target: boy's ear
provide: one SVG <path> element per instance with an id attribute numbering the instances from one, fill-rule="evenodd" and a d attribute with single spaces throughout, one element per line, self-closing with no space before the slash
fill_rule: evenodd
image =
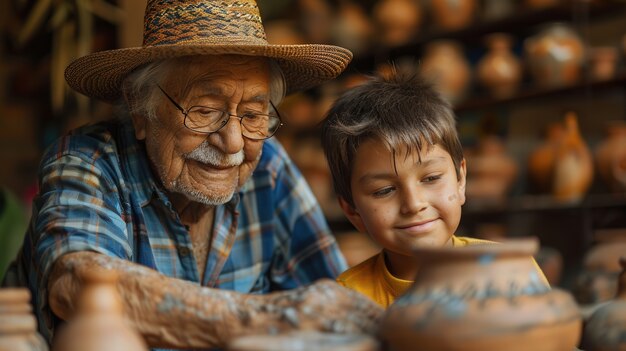
<path id="1" fill-rule="evenodd" d="M 467 159 L 463 158 L 459 166 L 459 173 L 458 188 L 458 192 L 461 202 L 461 204 L 464 204 L 466 199 L 465 197 L 467 169 L 466 171 L 466 160 Z"/>
<path id="2" fill-rule="evenodd" d="M 362 233 L 366 233 L 365 227 L 362 220 L 360 215 L 357 210 L 352 207 L 346 200 L 339 196 L 338 200 L 341 208 L 348 219 L 354 226 L 358 231 Z"/>

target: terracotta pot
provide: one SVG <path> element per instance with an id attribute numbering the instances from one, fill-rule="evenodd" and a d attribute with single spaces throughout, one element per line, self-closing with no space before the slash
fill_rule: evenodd
<path id="1" fill-rule="evenodd" d="M 122 302 L 116 287 L 117 281 L 117 275 L 113 270 L 89 271 L 82 278 L 82 289 L 78 299 L 76 314 L 59 331 L 56 335 L 53 344 L 53 350 L 64 351 L 103 351 L 107 350 L 148 351 L 145 342 L 124 317 Z"/>
<path id="2" fill-rule="evenodd" d="M 30 303 L 30 291 L 24 288 L 4 288 L 0 290 L 0 351 L 47 351 L 48 347 L 46 342 L 37 331 L 37 321 L 32 313 L 32 309 Z"/>
<path id="3" fill-rule="evenodd" d="M 345 334 L 334 334 L 302 331 L 287 334 L 271 335 L 255 335 L 239 337 L 230 343 L 227 349 L 229 351 L 317 351 L 321 350 L 336 351 L 374 351 L 378 350 L 378 344 L 374 338 L 365 335 Z"/>
<path id="4" fill-rule="evenodd" d="M 422 10 L 418 2 L 414 0 L 379 0 L 375 5 L 373 9 L 372 15 L 379 34 L 379 42 L 387 46 L 392 47 L 402 45 L 411 41 L 417 34 L 422 21 Z"/>
<path id="5" fill-rule="evenodd" d="M 467 153 L 467 169 L 468 173 L 466 189 L 468 198 L 477 198 L 487 200 L 501 200 L 505 198 L 517 174 L 517 165 L 514 159 L 506 153 L 505 147 L 502 141 L 498 138 L 494 136 L 489 136 L 481 139 L 475 152 Z"/>
<path id="6" fill-rule="evenodd" d="M 510 35 L 502 33 L 494 33 L 486 38 L 487 45 L 489 50 L 483 58 L 478 62 L 477 71 L 479 82 L 488 89 L 493 96 L 500 97 L 507 97 L 513 95 L 518 89 L 522 76 L 522 67 L 519 59 L 511 51 L 512 39 Z"/>
<path id="7" fill-rule="evenodd" d="M 444 30 L 456 30 L 468 26 L 474 18 L 477 6 L 477 0 L 431 0 L 430 2 L 433 19 L 437 27 Z"/>
<path id="8" fill-rule="evenodd" d="M 556 150 L 554 170 L 553 187 L 552 192 L 556 199 L 562 201 L 580 201 L 590 186 L 593 179 L 593 175 L 594 167 L 591 153 L 586 143 L 583 139 L 579 131 L 577 114 L 570 112 L 565 115 L 563 137 L 559 142 Z"/>
<path id="9" fill-rule="evenodd" d="M 620 120 L 610 121 L 607 127 L 607 136 L 597 147 L 595 151 L 595 157 L 597 169 L 600 176 L 609 189 L 615 192 L 621 192 L 626 191 L 626 121 Z"/>
<path id="10" fill-rule="evenodd" d="M 550 123 L 547 127 L 545 136 L 545 140 L 540 143 L 531 153 L 528 160 L 528 172 L 532 182 L 540 192 L 549 192 L 551 189 L 552 181 L 554 170 L 554 164 L 556 156 L 556 152 L 559 143 L 563 136 L 564 130 L 563 126 L 559 123 Z"/>
<path id="11" fill-rule="evenodd" d="M 594 232 L 594 244 L 585 255 L 581 271 L 577 278 L 576 285 L 574 289 L 575 297 L 580 304 L 589 305 L 601 303 L 609 300 L 615 296 L 617 289 L 617 278 L 621 269 L 619 264 L 619 260 L 626 252 L 626 229 L 603 229 Z"/>
<path id="12" fill-rule="evenodd" d="M 453 103 L 460 101 L 464 96 L 470 81 L 471 76 L 470 67 L 464 55 L 459 43 L 449 40 L 438 40 L 430 43 L 425 47 L 425 52 L 422 58 L 419 68 L 425 78 L 433 82 L 444 97 Z"/>
<path id="13" fill-rule="evenodd" d="M 582 66 L 585 57 L 585 49 L 582 40 L 579 36 L 572 28 L 565 24 L 561 23 L 555 23 L 546 27 L 536 35 L 527 39 L 524 43 L 525 54 L 531 76 L 538 85 L 544 87 L 554 87 L 570 85 L 576 83 L 580 79 Z"/>
<path id="14" fill-rule="evenodd" d="M 598 308 L 586 321 L 581 346 L 585 351 L 621 351 L 626 350 L 626 319 L 626 258 L 620 259 L 621 269 L 621 273 L 619 277 L 619 288 L 615 298 L 605 305 Z"/>
<path id="15" fill-rule="evenodd" d="M 387 310 L 381 323 L 380 338 L 388 348 L 397 351 L 421 349 L 430 351 L 449 350 L 479 351 L 490 350 L 525 351 L 571 351 L 577 345 L 581 330 L 581 319 L 576 303 L 569 293 L 556 289 L 551 290 L 541 282 L 531 257 L 538 251 L 538 240 L 519 239 L 498 244 L 475 245 L 459 248 L 420 248 L 415 250 L 415 257 L 420 257 L 420 269 L 413 286 Z"/>

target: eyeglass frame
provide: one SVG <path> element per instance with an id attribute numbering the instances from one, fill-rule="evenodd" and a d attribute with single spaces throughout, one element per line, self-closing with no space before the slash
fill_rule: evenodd
<path id="1" fill-rule="evenodd" d="M 182 113 L 184 117 L 183 124 L 186 128 L 196 133 L 209 135 L 218 132 L 228 124 L 227 122 L 220 126 L 217 130 L 209 132 L 200 131 L 187 126 L 186 122 L 189 114 L 190 110 L 195 107 L 202 107 L 218 111 L 227 114 L 229 118 L 235 117 L 239 119 L 240 125 L 242 125 L 242 136 L 248 139 L 253 140 L 265 140 L 270 138 L 274 136 L 275 134 L 284 124 L 278 110 L 275 106 L 271 100 L 269 100 L 269 103 L 276 113 L 279 123 L 275 130 L 272 133 L 272 134 L 266 137 L 257 139 L 249 137 L 243 134 L 243 121 L 244 117 L 219 109 L 211 107 L 199 105 L 195 105 L 190 107 L 186 110 L 179 104 L 158 84 L 156 85 L 159 89 L 178 110 Z"/>

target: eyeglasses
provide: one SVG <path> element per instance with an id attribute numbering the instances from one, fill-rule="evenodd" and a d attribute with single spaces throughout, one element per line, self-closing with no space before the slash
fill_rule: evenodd
<path id="1" fill-rule="evenodd" d="M 242 135 L 248 139 L 257 140 L 263 140 L 272 137 L 283 124 L 280 116 L 274 104 L 270 101 L 271 110 L 267 113 L 263 113 L 254 111 L 246 112 L 241 115 L 236 115 L 229 112 L 211 107 L 203 106 L 193 106 L 185 110 L 168 94 L 164 90 L 160 85 L 156 85 L 163 93 L 184 116 L 184 126 L 197 133 L 209 134 L 217 132 L 225 126 L 231 117 L 239 118 L 242 129 Z"/>

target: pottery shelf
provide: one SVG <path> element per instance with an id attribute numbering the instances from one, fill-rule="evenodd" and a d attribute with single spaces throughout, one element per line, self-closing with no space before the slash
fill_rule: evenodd
<path id="1" fill-rule="evenodd" d="M 515 10 L 512 15 L 492 20 L 475 19 L 473 23 L 462 29 L 450 31 L 434 30 L 427 31 L 412 42 L 401 46 L 392 48 L 381 46 L 369 52 L 356 56 L 349 66 L 349 71 L 368 72 L 378 64 L 384 63 L 405 56 L 415 56 L 421 52 L 424 45 L 434 40 L 441 39 L 451 39 L 460 41 L 469 46 L 483 46 L 482 41 L 485 35 L 495 32 L 504 32 L 514 35 L 526 36 L 537 27 L 547 23 L 564 21 L 585 23 L 591 16 L 596 20 L 606 16 L 615 16 L 626 12 L 626 4 L 613 1 L 594 1 L 572 0 L 570 1 L 562 1 L 560 4 L 540 9 L 522 8 Z"/>
<path id="2" fill-rule="evenodd" d="M 537 211 L 562 211 L 588 209 L 593 209 L 612 208 L 619 207 L 626 208 L 626 193 L 609 193 L 605 194 L 590 194 L 579 201 L 564 202 L 556 199 L 550 195 L 524 195 L 517 197 L 500 201 L 491 200 L 486 201 L 475 199 L 469 199 L 464 208 L 464 214 L 490 214 Z"/>
<path id="3" fill-rule="evenodd" d="M 469 98 L 455 106 L 455 112 L 462 112 L 500 106 L 512 103 L 523 102 L 533 99 L 540 98 L 551 98 L 592 92 L 596 94 L 602 91 L 622 87 L 626 87 L 626 75 L 624 73 L 614 78 L 607 80 L 594 81 L 586 78 L 579 82 L 578 84 L 551 88 L 530 88 L 523 90 L 512 96 L 505 98 L 497 98 L 486 96 L 478 96 Z"/>

